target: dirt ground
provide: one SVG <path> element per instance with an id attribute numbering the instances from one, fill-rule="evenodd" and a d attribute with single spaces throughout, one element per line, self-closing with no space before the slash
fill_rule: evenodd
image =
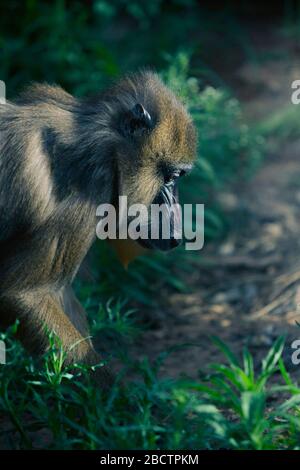
<path id="1" fill-rule="evenodd" d="M 300 169 L 300 141 L 293 140 L 280 145 L 275 152 L 269 151 L 261 168 L 250 182 L 237 187 L 234 192 L 220 194 L 220 201 L 232 222 L 232 227 L 226 240 L 207 244 L 199 254 L 200 267 L 197 259 L 194 271 L 189 280 L 190 294 L 176 294 L 162 293 L 164 308 L 157 315 L 159 319 L 156 326 L 143 334 L 136 345 L 134 355 L 145 355 L 154 360 L 160 352 L 179 343 L 194 343 L 194 347 L 183 348 L 172 353 L 165 362 L 161 370 L 161 376 L 177 377 L 181 374 L 196 377 L 208 364 L 225 359 L 210 340 L 208 335 L 217 335 L 230 346 L 238 356 L 245 345 L 251 350 L 257 365 L 278 335 L 287 334 L 285 353 L 286 365 L 294 377 L 300 377 L 300 366 L 293 366 L 291 359 L 291 343 L 296 339 L 300 339 L 300 329 L 295 322 L 300 320 Z M 230 79 L 235 86 L 235 91 L 242 101 L 245 113 L 252 121 L 275 112 L 290 103 L 291 82 L 300 76 L 300 64 L 291 44 L 281 43 L 277 51 L 282 58 L 266 60 L 259 64 L 245 64 L 235 70 Z M 267 42 L 261 40 L 256 46 L 263 48 Z M 285 47 L 290 48 L 285 55 Z"/>
<path id="2" fill-rule="evenodd" d="M 251 350 L 257 365 L 279 335 L 286 334 L 285 363 L 293 377 L 300 379 L 300 366 L 293 366 L 291 359 L 291 343 L 296 339 L 300 339 L 300 329 L 296 323 L 300 318 L 300 140 L 293 140 L 279 146 L 276 151 L 269 152 L 262 166 L 251 181 L 236 187 L 234 191 L 220 194 L 219 199 L 232 225 L 225 240 L 207 244 L 195 260 L 194 270 L 189 278 L 189 293 L 171 293 L 166 290 L 158 294 L 161 300 L 159 312 L 149 312 L 157 321 L 137 339 L 132 348 L 132 354 L 140 359 L 145 355 L 152 361 L 164 350 L 183 344 L 194 345 L 173 351 L 164 362 L 160 373 L 162 377 L 178 377 L 182 375 L 197 377 L 211 363 L 225 360 L 210 339 L 209 335 L 217 335 L 230 346 L 236 354 L 240 355 L 245 345 Z M 245 113 L 252 121 L 267 116 L 290 103 L 291 82 L 300 76 L 300 64 L 297 60 L 297 50 L 293 51 L 293 45 L 282 42 L 275 44 L 279 57 L 254 64 L 242 64 L 227 77 L 235 92 L 242 101 Z M 270 38 L 258 34 L 254 36 L 255 47 L 261 50 L 275 45 Z M 42 429 L 35 434 L 41 448 L 49 438 L 42 433 L 46 430 Z M 10 421 L 0 417 L 0 428 L 5 431 L 10 429 Z M 0 448 L 6 448 L 4 442 L 0 442 Z M 290 54 L 285 55 L 285 47 Z"/>

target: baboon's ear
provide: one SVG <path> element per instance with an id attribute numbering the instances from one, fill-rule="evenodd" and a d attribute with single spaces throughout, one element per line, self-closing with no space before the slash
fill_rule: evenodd
<path id="1" fill-rule="evenodd" d="M 151 130 L 152 126 L 152 120 L 150 115 L 148 111 L 138 102 L 126 115 L 123 124 L 122 129 L 124 133 L 127 137 L 135 137 L 142 136 L 146 132 Z"/>

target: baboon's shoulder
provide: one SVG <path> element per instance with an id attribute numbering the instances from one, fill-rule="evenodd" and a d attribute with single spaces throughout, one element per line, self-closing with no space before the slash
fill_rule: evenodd
<path id="1" fill-rule="evenodd" d="M 72 95 L 67 92 L 61 87 L 57 85 L 52 85 L 45 83 L 34 83 L 25 88 L 25 89 L 18 97 L 15 101 L 16 104 L 21 105 L 32 105 L 42 103 L 47 103 L 61 107 L 66 106 L 76 105 L 76 99 Z"/>

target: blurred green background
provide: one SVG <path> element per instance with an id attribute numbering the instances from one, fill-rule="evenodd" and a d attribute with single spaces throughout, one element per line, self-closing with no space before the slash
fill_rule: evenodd
<path id="1" fill-rule="evenodd" d="M 154 68 L 185 103 L 193 117 L 199 133 L 198 158 L 192 175 L 182 182 L 181 191 L 182 202 L 205 203 L 205 243 L 223 237 L 230 228 L 230 222 L 220 206 L 218 194 L 251 177 L 265 156 L 269 144 L 268 137 L 277 134 L 285 138 L 293 133 L 299 136 L 299 119 L 294 108 L 282 108 L 263 122 L 249 124 L 232 80 L 232 71 L 244 63 L 257 64 L 283 53 L 271 46 L 258 53 L 251 34 L 255 28 L 269 28 L 269 23 L 285 37 L 293 38 L 298 45 L 300 34 L 300 2 L 290 0 L 268 3 L 240 1 L 215 2 L 190 0 L 115 1 L 101 0 L 12 1 L 0 3 L 0 79 L 5 81 L 9 100 L 32 81 L 57 83 L 78 97 L 97 92 L 124 73 L 144 66 Z M 110 347 L 118 345 L 124 365 L 133 368 L 140 378 L 140 382 L 131 384 L 128 390 L 116 386 L 108 398 L 89 383 L 85 384 L 75 378 L 85 373 L 80 365 L 77 375 L 63 367 L 63 352 L 54 337 L 49 338 L 51 347 L 42 367 L 29 356 L 14 339 L 14 330 L 0 336 L 8 343 L 9 366 L 0 370 L 0 410 L 19 439 L 4 443 L 10 448 L 35 448 L 41 430 L 49 434 L 41 447 L 70 449 L 133 448 L 236 448 L 299 448 L 299 406 L 296 410 L 298 419 L 283 414 L 299 403 L 299 389 L 293 383 L 280 358 L 283 350 L 283 339 L 276 341 L 263 362 L 260 375 L 255 376 L 253 360 L 248 351 L 244 349 L 242 365 L 220 340 L 215 341 L 228 360 L 229 366 L 215 365 L 215 373 L 201 381 L 158 379 L 159 367 L 170 352 L 163 352 L 152 365 L 147 358 L 130 362 L 127 345 L 137 335 L 136 315 L 146 307 L 150 309 L 163 301 L 164 289 L 187 291 L 189 275 L 201 264 L 201 253 L 189 253 L 179 248 L 170 256 L 158 253 L 138 259 L 125 271 L 108 245 L 98 242 L 93 247 L 90 260 L 94 282 L 79 277 L 75 285 L 77 293 L 89 313 L 93 333 L 108 334 Z M 279 390 L 292 398 L 278 407 L 276 416 L 266 405 L 266 382 L 273 374 L 278 364 L 287 388 Z M 0 448 L 3 433 L 0 427 Z M 133 316 L 132 306 L 138 309 Z"/>
<path id="2" fill-rule="evenodd" d="M 170 87 L 183 99 L 193 116 L 199 131 L 199 158 L 192 176 L 181 187 L 183 201 L 206 203 L 205 218 L 206 240 L 223 235 L 226 223 L 213 195 L 224 185 L 234 180 L 249 176 L 261 159 L 264 139 L 254 133 L 243 120 L 239 102 L 232 94 L 218 70 L 218 55 L 226 56 L 226 68 L 233 66 L 246 55 L 253 54 L 249 41 L 233 11 L 231 2 L 225 2 L 222 8 L 208 8 L 193 0 L 151 1 L 68 1 L 60 0 L 41 2 L 34 0 L 27 0 L 23 2 L 13 1 L 1 5 L 0 28 L 0 45 L 1 51 L 0 78 L 6 82 L 8 98 L 12 98 L 31 81 L 43 81 L 58 83 L 70 92 L 80 96 L 96 92 L 125 72 L 135 70 L 139 67 L 151 67 L 158 71 Z M 111 273 L 111 253 L 106 245 L 98 244 L 94 251 L 100 251 L 99 262 L 96 267 L 97 275 L 101 281 L 101 295 L 128 296 L 146 303 L 154 302 L 148 289 L 156 287 L 157 282 L 167 282 L 177 288 L 183 288 L 183 283 L 171 271 L 174 258 L 170 259 L 158 254 L 151 259 L 138 260 L 127 274 L 115 261 L 115 269 Z M 177 256 L 187 256 L 182 250 L 178 250 Z"/>

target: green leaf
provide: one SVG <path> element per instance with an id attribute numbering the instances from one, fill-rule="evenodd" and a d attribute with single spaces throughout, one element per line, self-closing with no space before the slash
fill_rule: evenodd
<path id="1" fill-rule="evenodd" d="M 265 407 L 265 399 L 266 401 L 265 393 L 259 392 L 246 391 L 242 393 L 241 398 L 241 408 L 244 420 L 245 420 L 248 427 L 252 429 L 263 419 Z"/>
<path id="2" fill-rule="evenodd" d="M 270 375 L 278 362 L 282 354 L 285 342 L 285 338 L 286 337 L 282 336 L 277 339 L 265 358 L 262 362 L 262 372 Z"/>
<path id="3" fill-rule="evenodd" d="M 247 348 L 244 348 L 243 354 L 243 358 L 244 368 L 245 373 L 252 383 L 254 383 L 255 376 L 254 375 L 254 367 L 253 358 Z"/>
<path id="4" fill-rule="evenodd" d="M 234 354 L 230 349 L 219 337 L 213 335 L 209 337 L 213 342 L 223 353 L 228 360 L 231 365 L 239 366 L 237 365 L 239 365 L 237 357 Z"/>

